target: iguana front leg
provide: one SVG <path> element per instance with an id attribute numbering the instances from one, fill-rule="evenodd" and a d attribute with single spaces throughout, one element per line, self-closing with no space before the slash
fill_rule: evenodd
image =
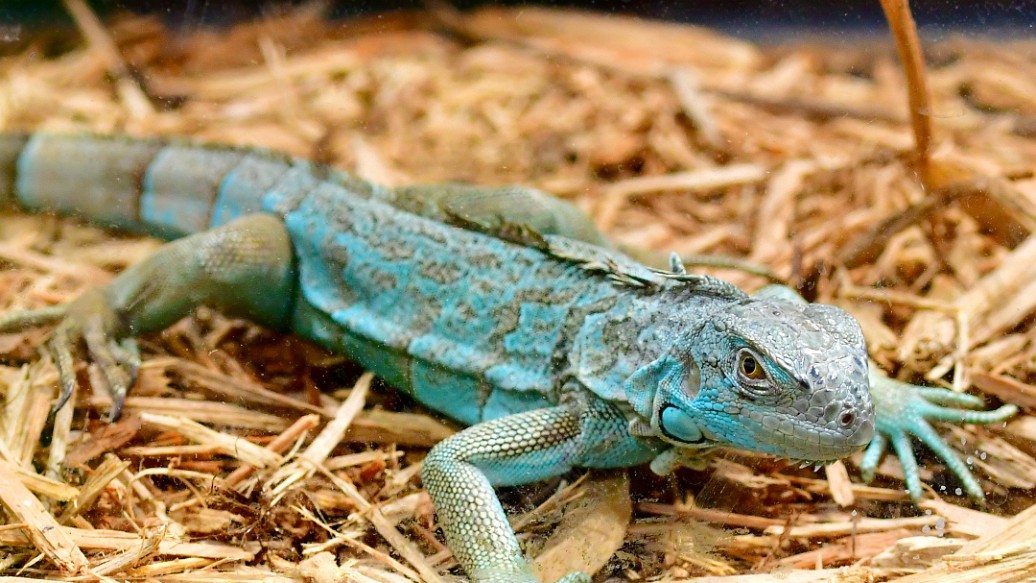
<path id="1" fill-rule="evenodd" d="M 163 329 L 185 316 L 192 308 L 203 304 L 246 317 L 267 326 L 283 328 L 288 324 L 294 302 L 296 279 L 290 240 L 282 221 L 271 215 L 253 215 L 236 220 L 222 227 L 180 239 L 165 245 L 148 258 L 126 270 L 105 287 L 89 291 L 65 306 L 11 313 L 0 318 L 0 330 L 13 330 L 60 320 L 45 346 L 59 371 L 61 390 L 54 411 L 64 405 L 75 387 L 74 353 L 81 346 L 85 348 L 91 361 L 97 364 L 113 398 L 112 419 L 119 417 L 128 390 L 133 384 L 139 362 L 134 335 Z"/>
<path id="2" fill-rule="evenodd" d="M 978 409 L 984 406 L 983 400 L 973 395 L 957 393 L 943 388 L 917 386 L 891 379 L 872 361 L 870 365 L 870 390 L 875 409 L 877 433 L 865 452 L 860 467 L 864 480 L 871 481 L 881 457 L 890 441 L 902 465 L 909 495 L 914 502 L 920 501 L 923 493 L 916 460 L 913 454 L 910 436 L 915 437 L 930 448 L 960 480 L 966 492 L 977 502 L 984 503 L 985 498 L 981 485 L 958 455 L 930 425 L 930 420 L 957 423 L 991 424 L 1004 421 L 1017 413 L 1017 407 L 1009 404 L 992 411 L 967 410 L 958 408 Z"/>
<path id="3" fill-rule="evenodd" d="M 436 445 L 424 461 L 422 479 L 433 501 L 448 545 L 472 581 L 479 583 L 532 583 L 537 581 L 532 565 L 524 556 L 492 487 L 530 483 L 561 474 L 575 467 L 617 467 L 652 458 L 657 453 L 628 435 L 626 418 L 606 404 L 597 402 L 566 405 L 516 414 L 474 425 Z M 563 583 L 588 582 L 591 578 L 579 572 L 562 578 Z"/>

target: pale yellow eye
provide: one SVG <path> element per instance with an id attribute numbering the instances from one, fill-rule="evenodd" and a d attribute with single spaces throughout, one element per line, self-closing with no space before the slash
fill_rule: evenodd
<path id="1" fill-rule="evenodd" d="M 765 378 L 765 374 L 762 367 L 754 356 L 746 352 L 741 354 L 739 362 L 739 369 L 741 374 L 746 378 L 752 380 L 761 380 Z"/>

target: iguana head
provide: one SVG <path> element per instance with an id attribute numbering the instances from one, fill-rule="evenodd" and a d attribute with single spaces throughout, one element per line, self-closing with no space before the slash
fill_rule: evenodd
<path id="1" fill-rule="evenodd" d="M 691 447 L 732 446 L 810 462 L 825 462 L 842 458 L 865 446 L 874 435 L 874 414 L 869 391 L 867 350 L 859 325 L 847 312 L 830 305 L 790 303 L 779 299 L 746 299 L 729 305 L 695 329 L 681 332 L 663 355 L 628 378 L 624 391 L 633 408 L 649 422 L 654 434 L 673 445 Z"/>

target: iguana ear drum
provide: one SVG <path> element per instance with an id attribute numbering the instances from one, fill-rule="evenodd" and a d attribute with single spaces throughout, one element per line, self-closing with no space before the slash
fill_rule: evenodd
<path id="1" fill-rule="evenodd" d="M 693 414 L 683 407 L 689 407 L 697 396 L 701 385 L 700 370 L 696 361 L 687 354 L 673 355 L 669 358 L 670 365 L 659 381 L 654 403 L 656 425 L 661 433 L 674 442 L 686 444 L 700 444 L 705 438 Z"/>

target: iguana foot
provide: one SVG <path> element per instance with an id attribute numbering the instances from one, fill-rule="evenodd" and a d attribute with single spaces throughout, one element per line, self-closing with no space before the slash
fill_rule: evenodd
<path id="1" fill-rule="evenodd" d="M 66 316 L 68 304 L 62 304 L 43 308 L 19 310 L 0 315 L 0 333 L 15 332 L 22 331 L 30 328 L 52 324 L 58 322 Z"/>
<path id="2" fill-rule="evenodd" d="M 879 461 L 890 441 L 902 465 L 909 495 L 916 504 L 923 497 L 917 462 L 912 450 L 910 436 L 915 437 L 931 449 L 961 481 L 965 491 L 977 502 L 984 503 L 985 498 L 981 485 L 965 463 L 930 425 L 928 421 L 986 424 L 1001 422 L 1017 413 L 1018 409 L 1013 405 L 1005 405 L 993 411 L 971 411 L 984 405 L 981 399 L 972 395 L 956 393 L 947 389 L 916 386 L 891 379 L 871 364 L 871 393 L 875 408 L 877 433 L 865 451 L 860 467 L 864 480 L 871 481 Z"/>
<path id="3" fill-rule="evenodd" d="M 75 352 L 84 347 L 89 361 L 96 363 L 114 403 L 108 418 L 113 420 L 118 418 L 130 387 L 134 384 L 140 365 L 140 357 L 135 340 L 128 336 L 109 300 L 101 288 L 86 292 L 68 304 L 33 310 L 27 310 L 9 313 L 0 318 L 0 331 L 14 331 L 59 322 L 44 347 L 58 370 L 60 382 L 60 395 L 51 411 L 55 412 L 65 405 L 76 387 Z"/>
<path id="4" fill-rule="evenodd" d="M 61 386 L 60 395 L 53 410 L 57 411 L 66 403 L 76 386 L 75 355 L 83 347 L 88 361 L 96 363 L 113 399 L 110 419 L 117 419 L 140 366 L 140 358 L 134 336 L 166 328 L 202 304 L 249 318 L 261 324 L 283 329 L 290 319 L 295 299 L 296 278 L 292 247 L 284 224 L 275 216 L 259 214 L 238 219 L 223 226 L 166 244 L 149 257 L 126 270 L 105 287 L 88 291 L 67 305 L 0 315 L 0 332 L 59 322 L 45 345 L 58 370 Z"/>
<path id="5" fill-rule="evenodd" d="M 695 449 L 675 447 L 670 447 L 654 457 L 650 464 L 650 468 L 655 475 L 664 476 L 669 475 L 680 468 L 688 468 L 696 470 L 703 470 L 707 467 L 712 448 Z"/>

